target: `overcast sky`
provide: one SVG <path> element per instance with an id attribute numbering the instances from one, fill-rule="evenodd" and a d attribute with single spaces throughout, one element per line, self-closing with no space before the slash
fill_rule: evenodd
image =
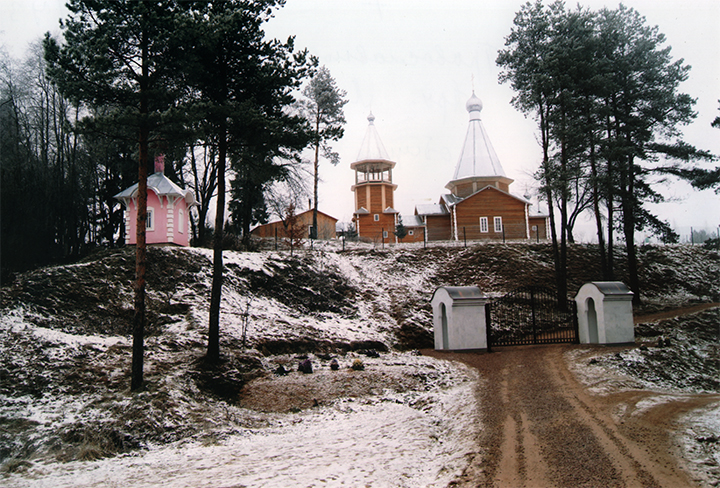
<path id="1" fill-rule="evenodd" d="M 350 221 L 354 209 L 351 188 L 354 177 L 349 165 L 356 160 L 370 111 L 376 116 L 375 125 L 391 159 L 398 163 L 392 177 L 398 186 L 394 206 L 404 214 L 412 214 L 415 204 L 437 202 L 457 163 L 469 120 L 465 105 L 473 89 L 483 102 L 482 120 L 508 177 L 515 179 L 510 191 L 520 194 L 532 193 L 534 183 L 530 175 L 537 169 L 541 154 L 536 139 L 535 121 L 526 118 L 509 104 L 514 93 L 507 84 L 500 86 L 495 58 L 511 28 L 515 13 L 524 2 L 520 0 L 392 0 L 289 0 L 264 29 L 270 36 L 282 39 L 295 34 L 296 45 L 317 56 L 335 78 L 339 87 L 347 91 L 345 138 L 334 145 L 342 160 L 337 167 L 321 162 L 320 209 L 344 221 Z M 624 4 L 637 10 L 666 35 L 674 59 L 682 58 L 692 66 L 690 77 L 680 88 L 697 100 L 698 118 L 684 130 L 687 142 L 720 155 L 720 131 L 709 126 L 718 113 L 720 94 L 720 0 L 626 0 Z M 29 43 L 40 38 L 45 31 L 59 33 L 58 18 L 66 16 L 62 0 L 0 0 L 0 42 L 12 56 L 21 57 Z M 674 200 L 657 208 L 658 213 L 685 234 L 689 226 L 717 229 L 720 222 L 720 198 L 711 191 L 695 192 L 685 183 L 672 183 L 663 191 Z M 595 0 L 580 3 L 588 8 L 617 7 L 618 3 Z M 583 239 L 592 239 L 592 226 L 588 224 L 578 230 Z"/>

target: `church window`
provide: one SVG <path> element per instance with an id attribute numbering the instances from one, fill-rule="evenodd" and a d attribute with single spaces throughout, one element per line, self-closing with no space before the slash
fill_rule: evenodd
<path id="1" fill-rule="evenodd" d="M 179 233 L 184 233 L 184 213 L 182 209 L 181 208 L 178 212 L 178 229 Z"/>
<path id="2" fill-rule="evenodd" d="M 383 238 L 388 238 L 388 231 L 383 231 Z"/>
<path id="3" fill-rule="evenodd" d="M 488 218 L 486 217 L 481 217 L 479 218 L 480 226 L 480 232 L 483 233 L 487 233 L 488 231 Z"/>
<path id="4" fill-rule="evenodd" d="M 414 230 L 409 230 L 408 233 L 408 235 L 412 236 L 413 234 L 414 236 Z"/>
<path id="5" fill-rule="evenodd" d="M 375 222 L 379 221 L 379 214 L 374 214 L 374 221 L 377 221 Z"/>
<path id="6" fill-rule="evenodd" d="M 154 231 L 155 230 L 154 213 L 154 208 L 150 207 L 147 207 L 146 229 L 146 230 L 150 231 Z"/>
<path id="7" fill-rule="evenodd" d="M 494 217 L 494 232 L 499 233 L 503 231 L 502 218 L 503 217 Z"/>

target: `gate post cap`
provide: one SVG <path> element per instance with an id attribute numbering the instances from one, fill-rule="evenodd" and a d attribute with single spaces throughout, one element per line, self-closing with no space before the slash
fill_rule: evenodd
<path id="1" fill-rule="evenodd" d="M 433 299 L 439 290 L 445 290 L 449 297 L 455 301 L 464 300 L 476 300 L 478 299 L 487 298 L 480 290 L 480 288 L 476 286 L 439 286 L 433 294 Z"/>
<path id="2" fill-rule="evenodd" d="M 588 296 L 591 294 L 599 293 L 607 300 L 619 300 L 632 299 L 633 293 L 623 282 L 617 281 L 594 281 L 585 284 L 579 289 L 575 300 L 582 296 Z"/>

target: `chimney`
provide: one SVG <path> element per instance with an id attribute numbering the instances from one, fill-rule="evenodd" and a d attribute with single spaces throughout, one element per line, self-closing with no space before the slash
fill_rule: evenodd
<path id="1" fill-rule="evenodd" d="M 165 157 L 164 154 L 160 154 L 155 157 L 154 167 L 155 173 L 159 173 L 164 174 L 164 161 Z"/>

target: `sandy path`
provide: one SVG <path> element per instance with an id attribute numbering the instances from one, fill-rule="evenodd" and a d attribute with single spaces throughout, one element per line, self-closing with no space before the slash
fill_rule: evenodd
<path id="1" fill-rule="evenodd" d="M 552 345 L 498 348 L 494 353 L 459 353 L 423 352 L 441 358 L 458 360 L 478 369 L 487 387 L 477 392 L 484 428 L 478 439 L 478 452 L 464 473 L 451 486 L 512 487 L 652 487 L 663 486 L 672 487 L 693 486 L 692 482 L 681 468 L 674 454 L 675 446 L 670 434 L 677 416 L 693 408 L 697 408 L 713 400 L 706 395 L 671 398 L 650 408 L 635 408 L 641 400 L 657 393 L 641 391 L 625 391 L 605 396 L 591 396 L 566 367 L 563 353 L 576 346 Z"/>
<path id="2" fill-rule="evenodd" d="M 677 317 L 682 315 L 686 315 L 717 307 L 720 306 L 720 303 L 712 302 L 714 303 L 704 303 L 666 311 L 648 314 L 634 316 L 634 323 L 636 324 L 640 323 L 655 322 L 661 320 Z"/>

